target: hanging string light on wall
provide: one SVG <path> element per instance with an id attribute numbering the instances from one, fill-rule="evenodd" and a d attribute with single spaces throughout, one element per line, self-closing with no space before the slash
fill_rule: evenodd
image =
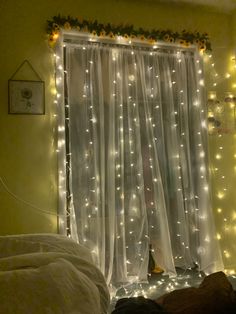
<path id="1" fill-rule="evenodd" d="M 140 40 L 153 45 L 153 49 L 156 49 L 156 43 L 159 42 L 176 43 L 185 47 L 195 43 L 200 51 L 210 51 L 211 47 L 207 33 L 202 34 L 198 32 L 192 33 L 184 30 L 184 31 L 180 33 L 171 31 L 157 30 L 148 31 L 141 28 L 136 30 L 132 25 L 124 26 L 125 25 L 113 26 L 109 24 L 101 24 L 96 21 L 92 22 L 85 20 L 80 20 L 69 16 L 65 17 L 59 15 L 53 17 L 53 19 L 48 21 L 47 31 L 49 35 L 49 42 L 51 46 L 54 46 L 57 41 L 60 40 L 60 30 L 71 31 L 75 30 L 81 32 L 90 33 L 90 40 L 94 40 L 95 37 L 103 39 L 107 38 L 120 41 L 124 41 L 129 44 L 131 44 L 133 40 Z M 56 82 L 57 88 L 57 93 L 55 103 L 60 109 L 61 95 L 63 94 L 63 90 L 62 86 L 64 82 L 63 71 L 63 65 L 61 62 L 59 54 L 55 55 L 55 59 L 57 66 L 57 78 Z M 58 150 L 59 156 L 63 156 L 65 148 L 64 149 L 65 138 L 61 138 L 64 129 L 64 121 L 60 122 L 58 128 Z M 69 182 L 66 183 L 66 178 L 62 174 L 63 170 L 61 169 L 59 173 L 59 187 L 62 192 L 58 194 L 62 196 L 67 193 Z M 60 158 L 62 166 L 69 163 L 62 158 Z M 134 75 L 132 74 L 132 79 L 129 77 L 131 86 Z M 82 97 L 86 98 L 86 91 Z M 67 124 L 69 118 L 66 118 Z M 88 128 L 86 132 L 90 132 Z M 68 195 L 69 199 L 72 196 Z"/>
<path id="2" fill-rule="evenodd" d="M 62 207 L 66 207 L 66 222 L 63 218 L 59 223 L 61 228 L 70 236 L 74 217 L 72 202 L 72 195 L 70 187 L 71 182 L 67 180 L 71 170 L 71 154 L 66 149 L 65 128 L 69 127 L 70 122 L 70 118 L 67 114 L 67 109 L 63 113 L 63 100 L 61 96 L 65 93 L 64 87 L 67 79 L 67 75 L 65 67 L 61 59 L 62 53 L 62 42 L 57 48 L 57 54 L 55 55 L 56 67 L 56 76 L 57 94 L 55 102 L 60 112 L 58 119 L 58 145 L 59 167 L 59 194 L 61 199 L 67 199 Z M 134 219 L 137 211 L 136 205 L 141 193 L 143 193 L 144 184 L 140 178 L 142 177 L 141 173 L 136 171 L 136 165 L 134 135 L 140 127 L 140 123 L 137 108 L 137 104 L 132 97 L 133 92 L 136 82 L 136 65 L 134 61 L 133 66 L 133 73 L 128 73 L 128 77 L 121 77 L 121 73 L 117 72 L 112 79 L 111 99 L 116 99 L 118 92 L 121 79 L 126 80 L 130 93 L 128 96 L 129 110 L 133 110 L 134 114 L 134 118 L 130 125 L 128 132 L 129 158 L 129 171 L 134 174 L 135 179 L 137 183 L 136 187 L 132 194 L 132 209 L 135 216 L 130 218 L 129 224 L 124 220 L 120 222 L 120 228 L 117 234 L 117 239 L 124 231 L 124 227 L 128 227 L 129 236 L 132 237 L 134 232 L 133 227 L 138 224 L 138 220 Z M 117 183 L 116 192 L 120 199 L 120 208 L 121 214 L 124 210 L 124 186 L 119 184 L 121 175 L 124 170 L 121 161 L 122 151 L 120 155 L 118 151 L 124 149 L 125 141 L 124 126 L 123 122 L 124 118 L 124 104 L 121 99 L 119 107 L 119 112 L 117 116 L 119 120 L 119 150 L 114 147 L 113 155 L 116 161 L 116 181 Z M 99 212 L 96 201 L 99 196 L 99 182 L 100 178 L 90 175 L 93 186 L 90 191 L 90 196 L 84 199 L 84 208 L 86 208 L 86 216 L 84 228 L 89 229 L 90 222 Z M 206 129 L 207 125 L 205 119 L 206 112 L 203 108 L 201 111 L 201 126 L 197 131 L 198 140 L 197 144 L 198 157 L 202 159 L 201 170 L 201 179 L 203 183 L 202 187 L 207 193 L 208 189 L 206 177 L 206 171 L 204 164 L 204 154 L 202 142 L 202 134 Z M 90 121 L 84 130 L 87 135 L 87 149 L 85 152 L 85 159 L 84 167 L 90 172 L 89 157 L 89 150 L 94 144 L 93 140 L 94 128 L 98 118 L 92 105 L 88 105 L 88 113 L 90 117 Z M 94 41 L 94 37 L 103 39 L 109 34 L 111 39 L 116 40 L 120 42 L 125 41 L 127 45 L 131 45 L 135 39 L 142 40 L 140 35 L 134 37 L 131 33 L 129 36 L 111 36 L 107 31 L 101 34 L 88 32 L 89 40 Z M 198 59 L 196 63 L 199 83 L 195 92 L 196 96 L 195 107 L 199 108 L 199 101 L 198 97 L 202 92 L 202 88 L 204 85 L 202 68 Z M 84 82 L 83 102 L 86 104 L 89 98 L 89 77 L 91 75 L 93 64 L 92 59 L 89 62 L 85 71 L 85 76 L 88 80 Z M 184 250 L 189 250 L 189 244 L 184 242 L 181 232 L 183 222 L 180 218 L 176 223 L 176 236 Z M 150 111 L 146 121 L 149 130 L 155 134 L 157 122 L 154 117 L 157 116 Z M 151 156 L 148 161 L 152 177 L 152 183 L 154 186 L 158 184 L 158 176 Z M 174 89 L 179 85 L 176 76 L 178 64 L 175 69 L 174 66 L 171 73 L 171 88 Z M 175 157 L 179 175 L 179 184 L 178 189 L 181 194 L 182 171 L 181 166 L 178 166 L 180 155 Z M 178 117 L 182 109 L 174 111 L 173 124 L 173 131 L 178 129 Z M 186 134 L 182 131 L 179 151 L 184 150 L 186 143 Z M 56 25 L 52 24 L 53 32 L 57 29 L 57 34 L 50 33 L 50 36 L 56 36 L 53 40 L 53 46 L 58 37 L 60 27 Z M 184 108 L 186 104 L 186 100 L 183 96 L 183 92 L 184 86 L 179 89 L 179 96 L 181 99 L 181 107 Z M 154 215 L 156 205 L 155 198 L 150 200 L 150 215 Z M 149 93 L 150 101 L 155 97 L 155 84 L 149 87 Z M 205 215 L 199 211 L 198 205 L 193 209 L 202 221 L 206 219 Z M 147 70 L 147 74 L 154 75 L 153 79 L 158 81 L 159 77 L 157 73 L 153 74 L 153 69 L 151 65 Z M 155 143 L 151 141 L 148 143 L 149 155 L 153 155 L 154 151 Z M 71 23 L 64 21 L 63 27 L 67 30 L 71 30 Z M 152 45 L 153 51 L 150 52 L 150 57 L 155 51 L 157 42 L 152 39 Z M 93 254 L 98 256 L 99 252 L 98 248 L 94 246 Z M 167 292 L 172 289 L 175 284 L 170 283 L 166 289 Z M 115 65 L 118 61 L 115 52 L 112 56 Z M 183 255 L 180 254 L 175 257 L 176 261 L 183 259 Z M 197 226 L 193 226 L 193 233 L 198 233 L 199 230 Z M 132 263 L 128 257 L 126 261 L 128 269 Z M 175 42 L 185 46 L 189 44 L 185 42 L 178 42 L 177 37 Z M 204 254 L 204 250 L 201 246 L 198 251 L 200 254 Z M 144 258 L 141 248 L 139 256 L 140 260 Z M 142 241 L 137 241 L 137 247 L 142 246 Z M 160 110 L 158 102 L 155 106 L 155 110 Z M 167 36 L 161 35 L 160 40 L 165 38 L 167 43 Z M 209 45 L 206 45 L 199 50 L 206 50 Z M 195 195 L 194 196 L 197 205 L 199 196 Z M 154 141 L 158 141 L 158 136 L 153 136 Z M 177 62 L 182 63 L 180 54 Z M 70 112 L 69 104 L 64 104 Z M 185 202 L 192 201 L 186 197 Z M 186 279 L 184 286 L 189 285 Z M 152 188 L 147 185 L 147 191 Z M 83 239 L 86 243 L 86 234 Z M 190 33 L 184 32 L 185 36 Z M 186 210 L 185 215 L 189 214 Z M 206 238 L 205 241 L 211 241 Z M 64 172 L 66 167 L 67 173 Z M 86 50 L 86 46 L 82 49 Z M 201 36 L 198 32 L 198 37 Z"/>
<path id="3" fill-rule="evenodd" d="M 232 253 L 227 244 L 227 237 L 235 231 L 234 224 L 234 210 L 230 211 L 229 203 L 230 195 L 232 195 L 231 184 L 230 184 L 235 176 L 235 172 L 230 171 L 229 164 L 234 162 L 234 151 L 231 144 L 228 147 L 228 138 L 235 138 L 235 126 L 236 118 L 235 113 L 236 99 L 234 90 L 236 86 L 234 81 L 235 75 L 235 57 L 230 57 L 229 69 L 224 74 L 220 75 L 216 70 L 217 64 L 215 66 L 212 55 L 206 55 L 204 58 L 206 68 L 209 72 L 211 80 L 209 88 L 213 90 L 208 93 L 208 100 L 207 104 L 208 112 L 208 133 L 209 133 L 212 152 L 211 164 L 212 182 L 214 188 L 213 193 L 213 197 L 214 209 L 218 223 L 217 226 L 217 238 L 220 242 L 222 247 L 222 253 L 226 261 L 226 265 L 233 265 L 230 261 L 232 257 Z M 225 272 L 229 274 L 235 274 L 235 270 L 233 266 L 227 266 Z M 224 92 L 221 87 L 226 84 L 232 87 L 232 92 Z"/>

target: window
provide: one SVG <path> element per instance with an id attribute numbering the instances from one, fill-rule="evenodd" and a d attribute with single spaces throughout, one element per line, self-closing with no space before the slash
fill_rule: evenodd
<path id="1" fill-rule="evenodd" d="M 93 42 L 88 39 L 64 33 L 64 48 L 59 48 L 57 63 L 58 98 L 59 118 L 59 173 L 61 214 L 68 217 L 61 220 L 62 230 L 66 231 L 66 222 L 71 236 L 90 249 L 98 266 L 104 273 L 108 282 L 116 286 L 122 283 L 146 280 L 147 276 L 149 243 L 152 244 L 155 261 L 168 274 L 175 274 L 175 266 L 187 268 L 197 264 L 201 270 L 208 272 L 219 270 L 222 266 L 218 245 L 214 237 L 214 227 L 211 211 L 208 182 L 207 159 L 206 116 L 204 87 L 198 83 L 202 80 L 201 59 L 195 49 L 185 49 L 174 46 L 149 47 L 144 45 L 120 45 L 107 42 Z"/>

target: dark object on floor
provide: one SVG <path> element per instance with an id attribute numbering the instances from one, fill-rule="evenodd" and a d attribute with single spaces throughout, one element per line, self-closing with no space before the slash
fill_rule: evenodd
<path id="1" fill-rule="evenodd" d="M 162 296 L 154 301 L 143 297 L 131 298 L 124 298 L 117 301 L 115 309 L 111 314 L 155 314 L 159 313 L 178 314 L 236 314 L 236 291 L 234 291 L 232 286 L 227 277 L 223 272 L 216 272 L 204 278 L 198 288 L 194 287 L 186 288 L 173 291 Z"/>
<path id="2" fill-rule="evenodd" d="M 139 296 L 140 297 L 123 298 L 117 301 L 115 309 L 112 313 L 113 314 L 134 314 L 132 313 L 139 314 L 162 314 L 166 313 L 161 306 L 156 303 L 155 301 Z"/>
<path id="3" fill-rule="evenodd" d="M 198 288 L 194 288 L 194 287 L 176 290 L 161 297 L 156 300 L 169 314 L 175 313 L 176 314 L 236 314 L 236 295 L 231 284 L 223 272 L 217 272 L 205 277 L 203 281 Z"/>

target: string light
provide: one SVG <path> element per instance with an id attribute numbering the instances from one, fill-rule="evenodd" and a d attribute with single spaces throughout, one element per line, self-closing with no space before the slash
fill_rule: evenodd
<path id="1" fill-rule="evenodd" d="M 233 215 L 230 215 L 230 200 L 234 194 L 232 193 L 230 188 L 228 188 L 227 183 L 233 181 L 236 173 L 231 171 L 230 162 L 230 158 L 233 164 L 234 155 L 230 156 L 231 149 L 228 145 L 228 138 L 233 137 L 235 133 L 235 99 L 234 92 L 224 92 L 225 96 L 219 100 L 215 89 L 209 93 L 208 100 L 209 134 L 210 143 L 212 143 L 212 152 L 214 149 L 214 158 L 211 158 L 212 175 L 213 184 L 217 187 L 217 191 L 213 191 L 213 202 L 217 216 L 217 239 L 221 241 L 221 247 L 226 269 L 225 270 L 226 273 L 231 275 L 235 273 L 235 269 L 228 269 L 230 260 L 232 256 L 229 248 L 224 247 L 229 244 L 228 233 L 233 233 L 233 225 L 234 227 Z M 231 82 L 227 86 L 231 85 L 233 89 L 236 87 L 234 80 L 236 75 L 235 70 L 235 57 L 233 56 L 230 61 L 228 69 L 225 74 L 220 75 L 216 71 L 217 64 L 216 66 L 214 62 L 211 62 L 211 71 L 208 67 L 209 76 L 212 81 L 209 85 L 217 86 L 218 92 L 222 94 L 222 84 L 227 80 Z M 227 214 L 228 212 L 229 217 L 225 217 L 222 213 Z M 224 206 L 228 206 L 225 209 Z M 231 251 L 233 248 L 231 245 Z"/>
<path id="2" fill-rule="evenodd" d="M 129 129 L 129 134 L 130 156 L 129 156 L 131 172 L 137 169 L 137 164 L 135 148 L 135 132 L 139 131 L 138 103 L 132 101 L 133 94 L 131 92 L 128 98 L 133 109 L 136 110 L 136 114 Z M 120 110 L 118 115 L 119 119 L 119 141 L 120 149 L 124 149 L 125 142 L 124 139 L 125 135 L 124 128 L 124 112 L 123 104 L 120 104 Z M 136 184 L 137 194 L 132 193 L 132 202 L 133 200 L 132 213 L 138 213 L 138 207 L 135 202 L 140 198 L 138 193 L 142 193 L 143 184 L 139 178 L 142 177 L 140 173 L 136 173 L 137 186 Z M 88 143 L 91 147 L 94 143 L 91 139 L 93 132 L 94 125 L 98 119 L 93 113 L 90 120 L 92 125 L 86 126 L 85 133 L 88 134 Z M 120 152 L 112 152 L 115 159 L 117 172 L 116 180 L 120 180 L 123 175 L 124 170 L 120 163 Z M 113 102 L 118 95 L 119 85 L 121 81 L 121 75 L 118 71 L 111 82 L 113 86 L 112 95 L 114 97 Z M 63 135 L 59 136 L 57 152 L 62 155 L 65 144 L 65 140 L 62 138 L 66 127 L 63 125 L 58 126 L 58 132 Z M 120 201 L 122 210 L 120 212 L 122 216 L 124 213 L 124 186 L 118 181 L 117 191 Z M 56 84 L 58 89 L 56 106 L 60 106 L 63 93 L 60 87 L 63 81 L 62 77 L 58 76 Z M 136 79 L 136 75 L 129 73 L 126 79 L 130 89 L 135 86 Z M 138 220 L 134 217 L 129 219 L 130 223 L 128 232 L 130 236 L 134 236 L 134 231 L 131 226 L 136 224 Z M 151 115 L 147 120 L 148 128 L 153 131 L 157 124 L 152 122 L 153 118 Z M 157 183 L 159 178 L 155 176 L 156 171 L 156 167 L 152 165 L 150 159 L 150 168 L 153 175 L 153 182 Z M 203 160 L 205 155 L 202 149 L 202 143 L 198 141 L 197 146 L 200 156 Z M 86 152 L 85 165 L 86 170 L 90 170 L 89 158 L 90 154 Z M 207 127 L 206 122 L 202 118 L 201 123 L 202 129 L 197 133 L 201 135 L 203 129 Z M 60 181 L 65 182 L 65 175 L 64 171 L 60 170 Z M 169 283 L 166 288 L 166 291 L 170 291 L 175 288 L 173 283 Z M 204 166 L 201 165 L 202 179 L 206 180 Z M 114 64 L 118 61 L 118 56 L 117 53 L 111 57 Z M 126 220 L 120 222 L 120 227 L 127 227 L 128 223 Z M 178 175 L 179 181 L 178 191 L 181 191 L 181 182 L 182 176 Z M 99 255 L 98 248 L 94 247 L 92 251 L 94 255 Z M 175 88 L 178 82 L 173 77 L 172 84 L 172 88 Z M 150 88 L 150 99 L 153 99 L 155 94 L 152 88 Z M 88 210 L 87 214 L 87 218 L 92 220 L 94 216 Z M 204 82 L 201 78 L 199 81 L 199 88 L 204 87 Z M 65 194 L 65 185 L 62 184 L 60 193 Z M 149 143 L 148 147 L 151 151 L 155 146 L 155 144 Z M 126 259 L 127 267 L 132 264 L 131 259 Z M 173 123 L 174 132 L 179 127 L 177 123 Z M 179 239 L 182 237 L 181 232 L 177 231 L 176 235 Z M 221 156 L 217 159 L 223 158 L 223 152 L 219 152 L 216 156 Z M 99 189 L 93 188 L 89 191 L 94 194 Z M 153 69 L 150 65 L 148 69 L 149 74 L 153 72 Z M 64 69 L 59 64 L 58 68 L 58 72 L 60 72 Z M 90 69 L 85 70 L 86 76 L 90 75 Z M 88 209 L 91 199 L 84 204 Z M 199 107 L 199 102 L 197 101 L 193 103 L 195 107 Z M 99 207 L 95 206 L 96 210 L 94 212 L 98 214 L 99 212 Z M 185 141 L 184 144 L 180 144 L 180 146 L 184 151 L 185 147 Z M 177 221 L 177 225 L 180 229 L 181 225 L 181 221 Z M 141 247 L 145 242 L 139 241 L 137 242 Z M 186 287 L 190 284 L 186 281 L 182 285 Z M 203 75 L 200 68 L 198 71 L 199 76 Z M 177 167 L 179 174 L 181 173 L 181 166 Z M 155 208 L 155 202 L 150 202 L 151 206 Z M 84 93 L 84 100 L 85 102 L 88 94 Z M 203 189 L 208 190 L 208 186 L 204 184 Z M 200 89 L 196 89 L 195 93 L 200 94 Z M 185 102 L 181 101 L 181 106 L 185 107 Z M 159 105 L 155 105 L 154 109 L 160 109 Z M 181 62 L 181 55 L 179 55 L 178 62 Z M 173 76 L 176 72 L 176 69 L 172 70 Z M 158 79 L 159 75 L 151 74 Z M 87 240 L 85 236 L 82 241 L 87 242 Z M 144 258 L 139 254 L 141 262 Z M 178 259 L 182 260 L 183 256 L 178 256 Z M 147 294 L 142 288 L 140 292 Z M 178 112 L 174 112 L 175 116 L 178 116 Z M 180 96 L 184 91 L 180 90 Z M 183 131 L 182 135 L 183 139 L 185 135 Z M 90 229 L 88 223 L 86 229 Z M 194 231 L 200 231 L 196 227 Z M 122 238 L 118 234 L 117 239 Z M 82 48 L 86 51 L 86 46 Z M 215 68 L 214 63 L 211 68 Z M 216 81 L 212 84 L 216 86 Z M 149 239 L 148 234 L 145 239 Z M 229 254 L 227 250 L 227 256 L 229 258 Z M 178 281 L 174 283 L 178 286 Z M 132 50 L 131 55 L 135 54 Z M 91 59 L 88 63 L 92 64 Z M 58 60 L 61 58 L 57 57 L 55 58 Z M 219 147 L 220 151 L 224 150 Z M 197 60 L 197 64 L 199 64 L 199 60 Z M 87 151 L 91 151 L 89 147 Z M 184 242 L 181 242 L 184 247 Z M 138 296 L 139 291 L 136 291 Z M 180 158 L 179 154 L 177 160 Z M 91 106 L 91 112 L 93 108 Z M 152 209 L 152 215 L 154 212 Z M 135 69 L 135 64 L 133 66 Z M 198 212 L 196 207 L 196 212 Z"/>

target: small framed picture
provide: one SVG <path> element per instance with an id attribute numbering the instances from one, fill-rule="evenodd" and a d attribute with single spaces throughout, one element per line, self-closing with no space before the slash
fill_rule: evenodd
<path id="1" fill-rule="evenodd" d="M 11 114 L 30 114 L 41 115 L 45 114 L 45 110 L 44 87 L 44 81 L 9 80 L 8 83 L 8 112 Z"/>

